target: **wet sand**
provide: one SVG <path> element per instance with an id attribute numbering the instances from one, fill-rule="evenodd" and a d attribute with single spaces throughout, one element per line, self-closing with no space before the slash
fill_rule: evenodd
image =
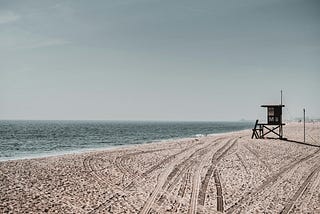
<path id="1" fill-rule="evenodd" d="M 284 134 L 290 141 L 284 141 L 272 139 L 251 139 L 251 130 L 232 133 L 141 145 L 125 148 L 79 154 L 33 159 L 0 162 L 0 213 L 109 213 L 247 213 L 251 212 L 258 213 L 266 212 L 271 213 L 320 213 L 320 123 L 307 124 L 307 133 L 306 144 L 302 143 L 303 139 L 303 125 L 299 123 L 292 123 L 284 126 Z"/>

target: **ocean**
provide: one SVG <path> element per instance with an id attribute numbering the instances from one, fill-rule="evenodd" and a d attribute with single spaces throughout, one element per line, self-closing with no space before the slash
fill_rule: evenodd
<path id="1" fill-rule="evenodd" d="M 0 161 L 18 159 L 40 157 L 71 153 L 101 149 L 105 149 L 119 146 L 148 143 L 164 140 L 198 136 L 242 130 L 252 128 L 253 122 L 173 122 L 119 121 L 12 121 L 0 121 L 0 122 Z"/>

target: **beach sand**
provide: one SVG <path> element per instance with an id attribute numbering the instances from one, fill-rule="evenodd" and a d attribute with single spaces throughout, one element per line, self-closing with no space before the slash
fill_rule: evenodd
<path id="1" fill-rule="evenodd" d="M 299 123 L 290 123 L 284 127 L 284 136 L 297 142 L 291 142 L 272 139 L 251 139 L 251 130 L 194 138 L 140 145 L 103 151 L 43 158 L 0 162 L 0 213 L 153 213 L 262 213 L 320 213 L 320 123 L 306 123 L 307 136 L 305 144 L 299 142 L 303 142 L 303 125 Z"/>

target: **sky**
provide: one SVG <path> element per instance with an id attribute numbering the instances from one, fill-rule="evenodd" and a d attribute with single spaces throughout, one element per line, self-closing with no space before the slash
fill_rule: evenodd
<path id="1" fill-rule="evenodd" d="M 171 120 L 194 121 L 230 121 L 264 119 L 265 113 L 260 104 L 280 104 L 280 91 L 283 90 L 284 114 L 285 119 L 291 119 L 302 116 L 302 109 L 306 108 L 307 116 L 320 119 L 320 1 L 316 0 L 176 0 L 94 0 L 90 1 L 74 0 L 0 0 L 0 119 L 67 120 Z"/>

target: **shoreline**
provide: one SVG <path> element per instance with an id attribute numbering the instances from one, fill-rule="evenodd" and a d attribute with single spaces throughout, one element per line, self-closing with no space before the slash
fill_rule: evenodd
<path id="1" fill-rule="evenodd" d="M 245 129 L 241 130 L 227 132 L 224 132 L 208 134 L 204 135 L 205 134 L 196 134 L 192 136 L 188 137 L 180 137 L 164 139 L 149 141 L 148 141 L 141 143 L 132 144 L 118 145 L 114 145 L 106 147 L 92 148 L 77 149 L 73 150 L 48 153 L 26 155 L 25 156 L 4 158 L 0 157 L 0 162 L 23 160 L 35 159 L 53 157 L 57 156 L 72 155 L 95 152 L 106 151 L 115 150 L 113 149 L 130 148 L 139 145 L 153 144 L 156 143 L 163 143 L 175 141 L 180 140 L 185 140 L 199 138 L 209 136 L 215 136 L 229 134 L 243 131 L 250 130 L 251 129 Z"/>

